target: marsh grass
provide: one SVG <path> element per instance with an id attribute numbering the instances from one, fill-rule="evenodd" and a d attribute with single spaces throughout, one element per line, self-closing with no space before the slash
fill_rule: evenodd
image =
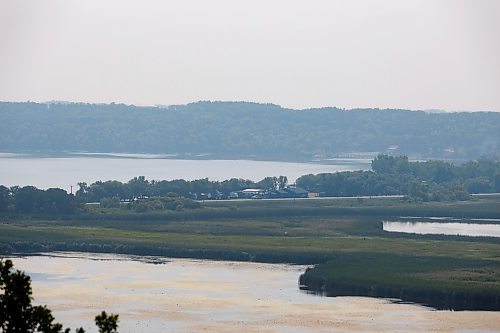
<path id="1" fill-rule="evenodd" d="M 441 256 L 432 256 L 406 255 L 371 253 L 349 253 L 333 256 L 329 261 L 305 272 L 300 278 L 300 283 L 309 290 L 333 296 L 345 295 L 395 298 L 429 305 L 441 309 L 468 310 L 500 310 L 500 263 L 491 260 L 469 259 Z"/>
<path id="2" fill-rule="evenodd" d="M 463 202 L 429 203 L 409 202 L 395 198 L 353 199 L 214 201 L 203 203 L 202 208 L 189 210 L 146 213 L 136 213 L 130 210 L 93 208 L 76 215 L 45 216 L 21 215 L 0 217 L 0 252 L 74 251 L 105 252 L 163 256 L 310 264 L 326 263 L 306 273 L 304 282 L 313 290 L 400 298 L 424 303 L 441 298 L 454 299 L 456 293 L 474 294 L 474 302 L 479 302 L 478 293 L 499 294 L 500 239 L 484 237 L 465 237 L 438 235 L 417 235 L 386 232 L 382 230 L 382 219 L 404 216 L 435 216 L 463 218 L 465 223 L 472 218 L 499 218 L 500 196 L 490 196 Z M 445 308 L 450 305 L 438 303 L 436 307 Z M 419 294 L 428 295 L 428 299 L 421 299 Z"/>

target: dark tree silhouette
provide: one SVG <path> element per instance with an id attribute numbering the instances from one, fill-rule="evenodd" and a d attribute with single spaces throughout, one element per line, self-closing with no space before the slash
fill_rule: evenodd
<path id="1" fill-rule="evenodd" d="M 99 333 L 117 333 L 118 324 L 118 315 L 112 314 L 109 315 L 104 311 L 103 310 L 101 314 L 96 316 L 95 318 L 95 322 L 99 329 Z"/>
<path id="2" fill-rule="evenodd" d="M 13 264 L 11 260 L 0 260 L 0 333 L 32 333 L 36 332 L 47 333 L 71 333 L 69 328 L 63 329 L 62 324 L 56 322 L 50 309 L 45 306 L 32 306 L 32 298 L 31 278 L 23 272 L 18 270 L 13 270 Z M 100 315 L 96 316 L 95 321 L 100 333 L 117 333 L 117 329 L 118 315 L 112 314 L 108 315 L 103 311 Z M 82 328 L 78 328 L 75 333 L 86 333 Z"/>

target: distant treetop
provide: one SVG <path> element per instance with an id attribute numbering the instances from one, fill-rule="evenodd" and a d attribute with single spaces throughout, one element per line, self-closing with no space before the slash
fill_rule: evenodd
<path id="1" fill-rule="evenodd" d="M 0 151 L 15 152 L 59 153 L 68 151 L 185 154 L 211 154 L 218 158 L 242 158 L 250 156 L 259 159 L 306 161 L 319 157 L 331 157 L 339 154 L 367 152 L 402 154 L 417 158 L 456 159 L 468 160 L 483 157 L 500 157 L 500 113 L 489 112 L 439 113 L 390 109 L 359 109 L 345 110 L 332 107 L 301 110 L 286 109 L 274 104 L 262 104 L 246 102 L 203 102 L 165 107 L 142 107 L 120 104 L 50 103 L 22 103 L 0 102 Z"/>

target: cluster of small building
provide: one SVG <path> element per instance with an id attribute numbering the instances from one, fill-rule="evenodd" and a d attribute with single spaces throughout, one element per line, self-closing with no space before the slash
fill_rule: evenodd
<path id="1" fill-rule="evenodd" d="M 229 194 L 225 194 L 221 192 L 217 191 L 214 193 L 207 193 L 191 194 L 192 199 L 197 200 L 216 200 L 239 199 L 267 199 L 290 198 L 308 198 L 313 194 L 301 188 L 294 186 L 288 186 L 282 189 L 273 190 L 257 189 L 246 189 L 239 191 L 230 192 Z"/>
<path id="2" fill-rule="evenodd" d="M 301 188 L 294 186 L 289 186 L 282 189 L 274 190 L 252 189 L 246 189 L 241 191 L 235 192 L 230 192 L 229 199 L 259 199 L 290 198 L 306 198 L 309 196 L 309 192 Z"/>

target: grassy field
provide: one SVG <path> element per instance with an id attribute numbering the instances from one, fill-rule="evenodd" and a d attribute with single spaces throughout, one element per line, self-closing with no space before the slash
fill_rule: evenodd
<path id="1" fill-rule="evenodd" d="M 325 263 L 307 273 L 318 273 L 321 279 L 310 283 L 310 289 L 320 291 L 335 281 L 356 281 L 364 285 L 370 285 L 369 281 L 355 280 L 367 275 L 387 290 L 409 285 L 420 287 L 425 285 L 458 292 L 487 289 L 489 294 L 500 295 L 500 240 L 496 238 L 401 234 L 382 231 L 382 220 L 404 216 L 450 216 L 460 218 L 500 218 L 500 196 L 491 196 L 463 202 L 429 203 L 406 202 L 396 198 L 295 200 L 271 201 L 261 200 L 239 201 L 211 201 L 203 203 L 203 208 L 181 212 L 169 211 L 151 214 L 139 214 L 126 210 L 91 208 L 77 215 L 53 217 L 43 216 L 0 216 L 0 252 L 67 250 L 140 254 L 203 258 L 316 264 Z M 457 277 L 476 282 L 458 284 Z M 381 269 L 380 274 L 369 270 L 374 267 Z M 398 270 L 398 275 L 391 271 L 395 266 Z M 367 258 L 369 265 L 361 259 Z"/>
<path id="2" fill-rule="evenodd" d="M 46 245 L 63 244 L 99 244 L 112 246 L 127 245 L 192 249 L 214 249 L 278 254 L 297 253 L 326 256 L 333 252 L 372 252 L 456 257 L 500 260 L 500 240 L 493 238 L 481 238 L 429 235 L 415 235 L 386 232 L 382 230 L 382 219 L 404 216 L 452 216 L 462 218 L 500 218 L 500 197 L 488 197 L 464 202 L 432 203 L 419 203 L 405 202 L 395 198 L 298 200 L 268 201 L 261 200 L 239 201 L 210 201 L 203 203 L 203 208 L 181 212 L 169 211 L 151 214 L 140 214 L 125 210 L 93 208 L 76 215 L 52 217 L 42 216 L 0 216 L 0 244 L 33 243 Z"/>

